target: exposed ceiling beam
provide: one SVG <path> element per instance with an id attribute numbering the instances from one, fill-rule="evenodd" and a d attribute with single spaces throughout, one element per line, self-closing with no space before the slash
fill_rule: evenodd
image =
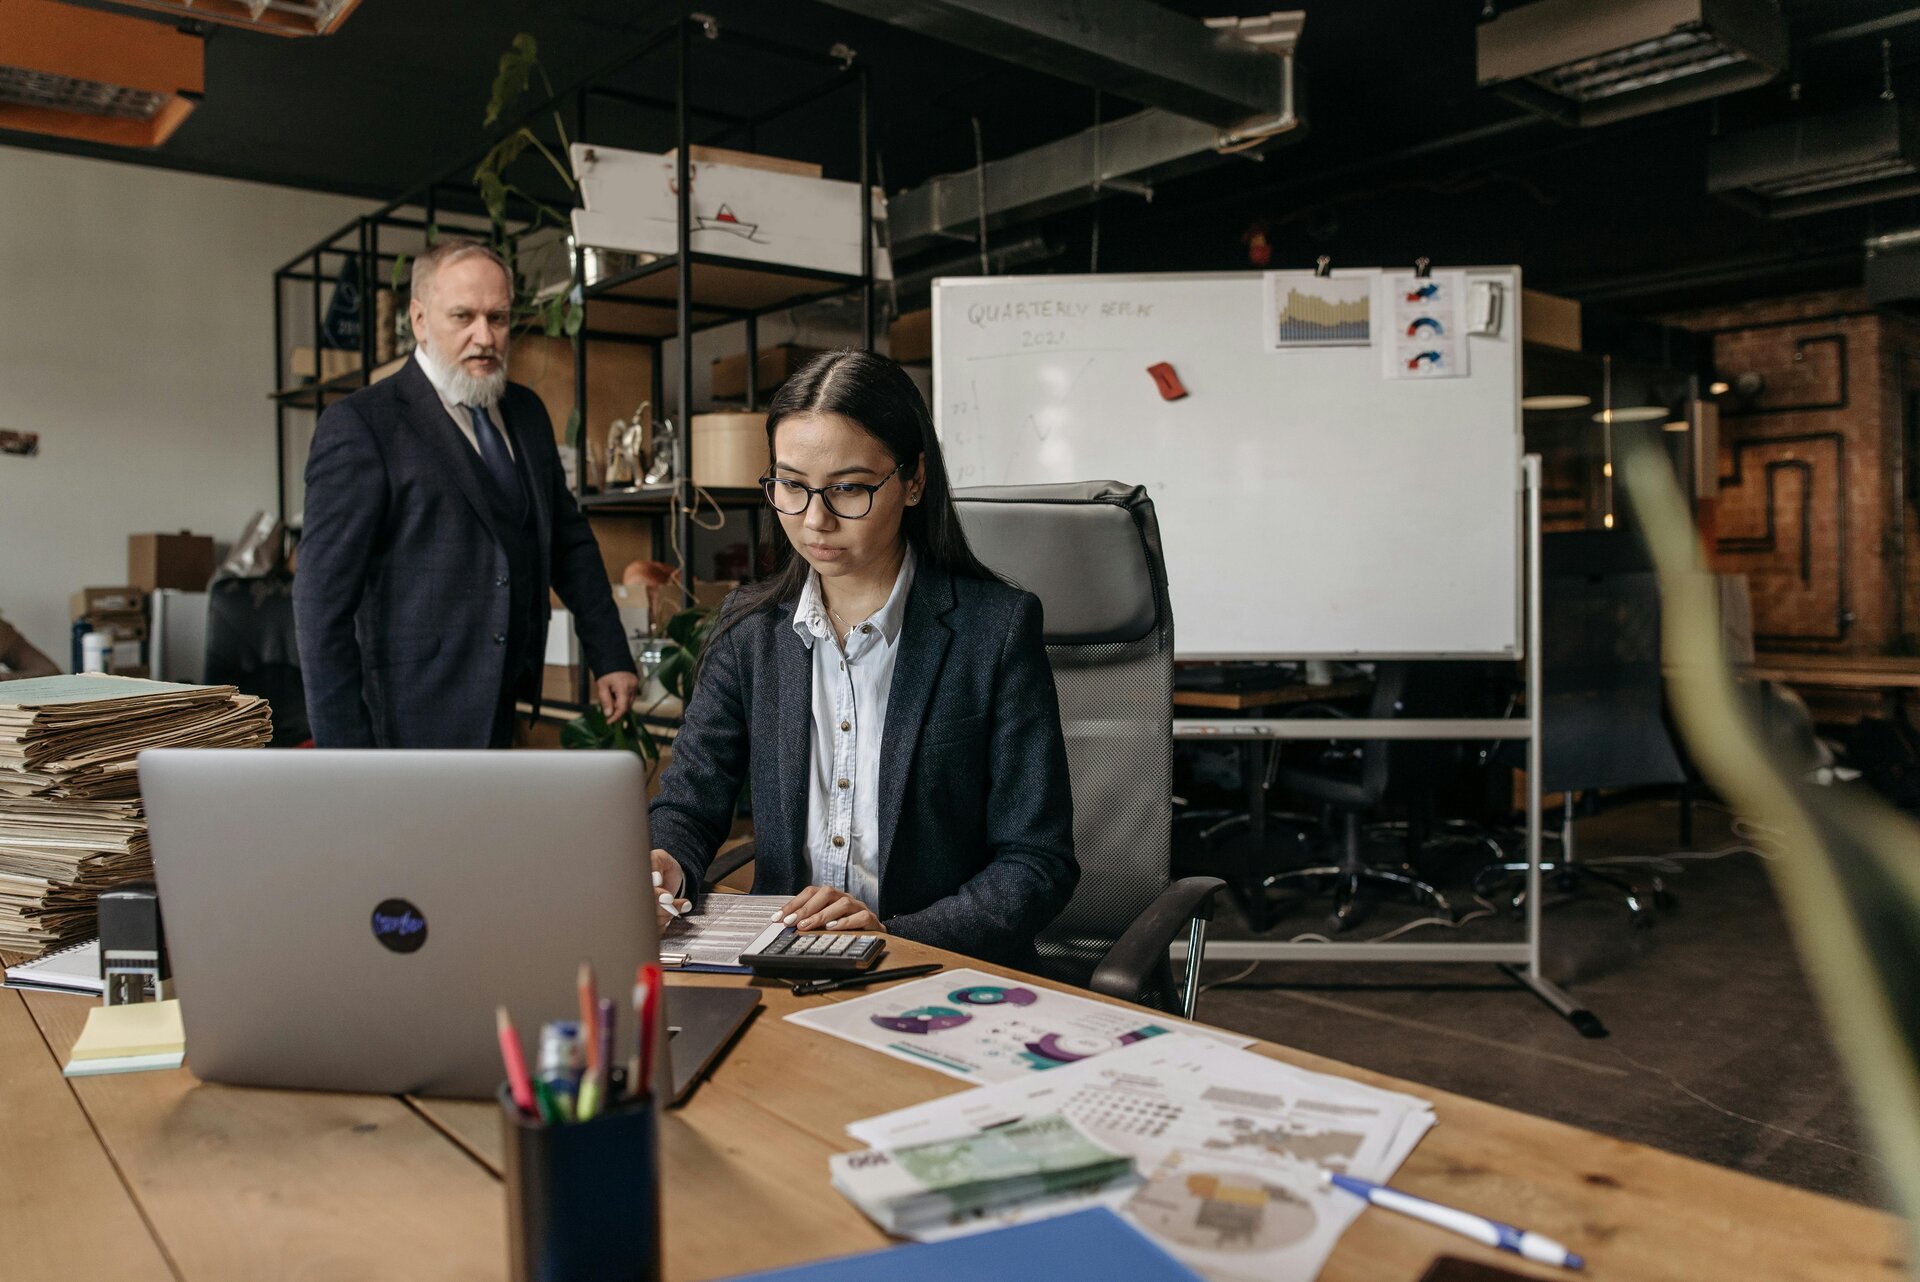
<path id="1" fill-rule="evenodd" d="M 1281 60 L 1238 38 L 1208 30 L 1204 24 L 1145 0 L 870 0 L 824 0 L 828 4 L 1042 72 L 1218 126 L 1230 126 L 1250 116 L 1276 111 L 1287 93 Z"/>

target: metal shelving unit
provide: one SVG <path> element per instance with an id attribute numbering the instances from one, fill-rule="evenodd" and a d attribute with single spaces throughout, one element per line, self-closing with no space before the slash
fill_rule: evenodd
<path id="1" fill-rule="evenodd" d="M 576 499 L 591 520 L 652 520 L 652 546 L 679 548 L 682 603 L 693 601 L 694 463 L 692 433 L 693 335 L 723 325 L 742 324 L 746 359 L 745 409 L 760 409 L 758 320 L 766 314 L 857 292 L 861 299 L 863 344 L 874 344 L 874 230 L 871 200 L 860 200 L 861 271 L 851 275 L 757 262 L 691 250 L 690 149 L 743 138 L 749 151 L 761 126 L 829 96 L 851 91 L 857 101 L 857 179 L 862 191 L 872 188 L 868 71 L 845 46 L 818 52 L 789 47 L 684 11 L 624 50 L 604 67 L 523 114 L 509 128 L 532 124 L 556 112 L 571 115 L 574 141 L 589 142 L 590 108 L 596 101 L 672 112 L 679 202 L 677 251 L 588 283 L 585 246 L 572 245 L 572 280 L 578 283 L 586 317 L 572 349 L 574 401 L 581 426 L 575 444 Z M 314 413 L 401 367 L 405 354 L 379 365 L 378 297 L 402 251 L 416 252 L 432 230 L 492 240 L 496 234 L 470 177 L 481 157 L 474 156 L 342 228 L 292 258 L 274 273 L 274 404 L 278 512 L 290 524 L 290 415 Z M 651 404 L 664 408 L 666 344 L 677 343 L 677 397 L 672 419 L 676 474 L 672 485 L 597 493 L 588 489 L 588 365 L 591 343 L 639 344 L 651 350 Z M 743 50 L 822 70 L 824 78 L 755 115 L 697 107 L 691 101 L 692 66 L 703 43 Z M 361 324 L 358 368 L 321 379 L 326 291 L 344 276 L 359 291 Z M 723 511 L 745 511 L 752 522 L 748 574 L 756 573 L 764 527 L 764 498 L 756 488 L 704 490 L 703 495 Z M 613 82 L 672 46 L 675 92 L 671 98 L 638 93 Z M 287 367 L 290 318 L 310 316 L 316 378 L 294 384 Z M 517 197 L 508 204 L 508 237 L 522 235 L 537 224 L 533 206 Z M 601 145 L 656 147 L 664 140 L 654 136 L 596 136 Z M 716 122 L 718 130 L 696 136 L 694 120 Z"/>

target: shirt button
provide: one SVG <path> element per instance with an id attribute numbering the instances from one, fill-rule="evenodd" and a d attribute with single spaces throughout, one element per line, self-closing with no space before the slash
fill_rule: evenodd
<path id="1" fill-rule="evenodd" d="M 846 778 L 841 778 L 837 780 L 837 786 L 841 789 L 846 789 L 850 787 L 850 780 Z"/>
<path id="2" fill-rule="evenodd" d="M 836 835 L 832 839 L 832 844 L 836 847 L 844 847 L 846 842 L 844 837 Z"/>
<path id="3" fill-rule="evenodd" d="M 507 639 L 505 634 L 499 633 L 495 633 L 492 639 L 495 645 L 504 645 Z"/>
<path id="4" fill-rule="evenodd" d="M 496 577 L 496 586 L 500 586 L 503 587 L 508 585 L 509 581 L 508 577 L 504 575 Z"/>
<path id="5" fill-rule="evenodd" d="M 851 732 L 852 726 L 850 721 L 843 720 L 839 725 L 839 729 L 843 732 Z"/>
<path id="6" fill-rule="evenodd" d="M 860 631 L 864 634 L 871 634 L 874 630 L 872 624 L 863 624 Z"/>

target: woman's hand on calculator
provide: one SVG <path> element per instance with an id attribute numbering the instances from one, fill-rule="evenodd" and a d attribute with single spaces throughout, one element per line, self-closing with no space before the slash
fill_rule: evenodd
<path id="1" fill-rule="evenodd" d="M 865 931 L 885 933 L 885 929 L 875 914 L 861 901 L 842 890 L 820 886 L 807 886 L 774 914 L 774 919 L 800 930 L 828 929 L 846 931 Z"/>

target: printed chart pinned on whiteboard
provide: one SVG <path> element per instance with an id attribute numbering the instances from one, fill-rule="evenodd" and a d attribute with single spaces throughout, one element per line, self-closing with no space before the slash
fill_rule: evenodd
<path id="1" fill-rule="evenodd" d="M 1382 321 L 1389 340 L 1381 344 L 1385 377 L 1392 379 L 1464 378 L 1469 374 L 1466 309 L 1466 277 L 1462 271 L 1439 271 L 1425 277 L 1412 273 L 1384 275 L 1382 288 L 1386 298 Z"/>
<path id="2" fill-rule="evenodd" d="M 1372 342 L 1371 315 L 1375 273 L 1322 277 L 1311 271 L 1268 272 L 1263 275 L 1264 344 L 1268 351 L 1335 346 L 1367 346 Z"/>

